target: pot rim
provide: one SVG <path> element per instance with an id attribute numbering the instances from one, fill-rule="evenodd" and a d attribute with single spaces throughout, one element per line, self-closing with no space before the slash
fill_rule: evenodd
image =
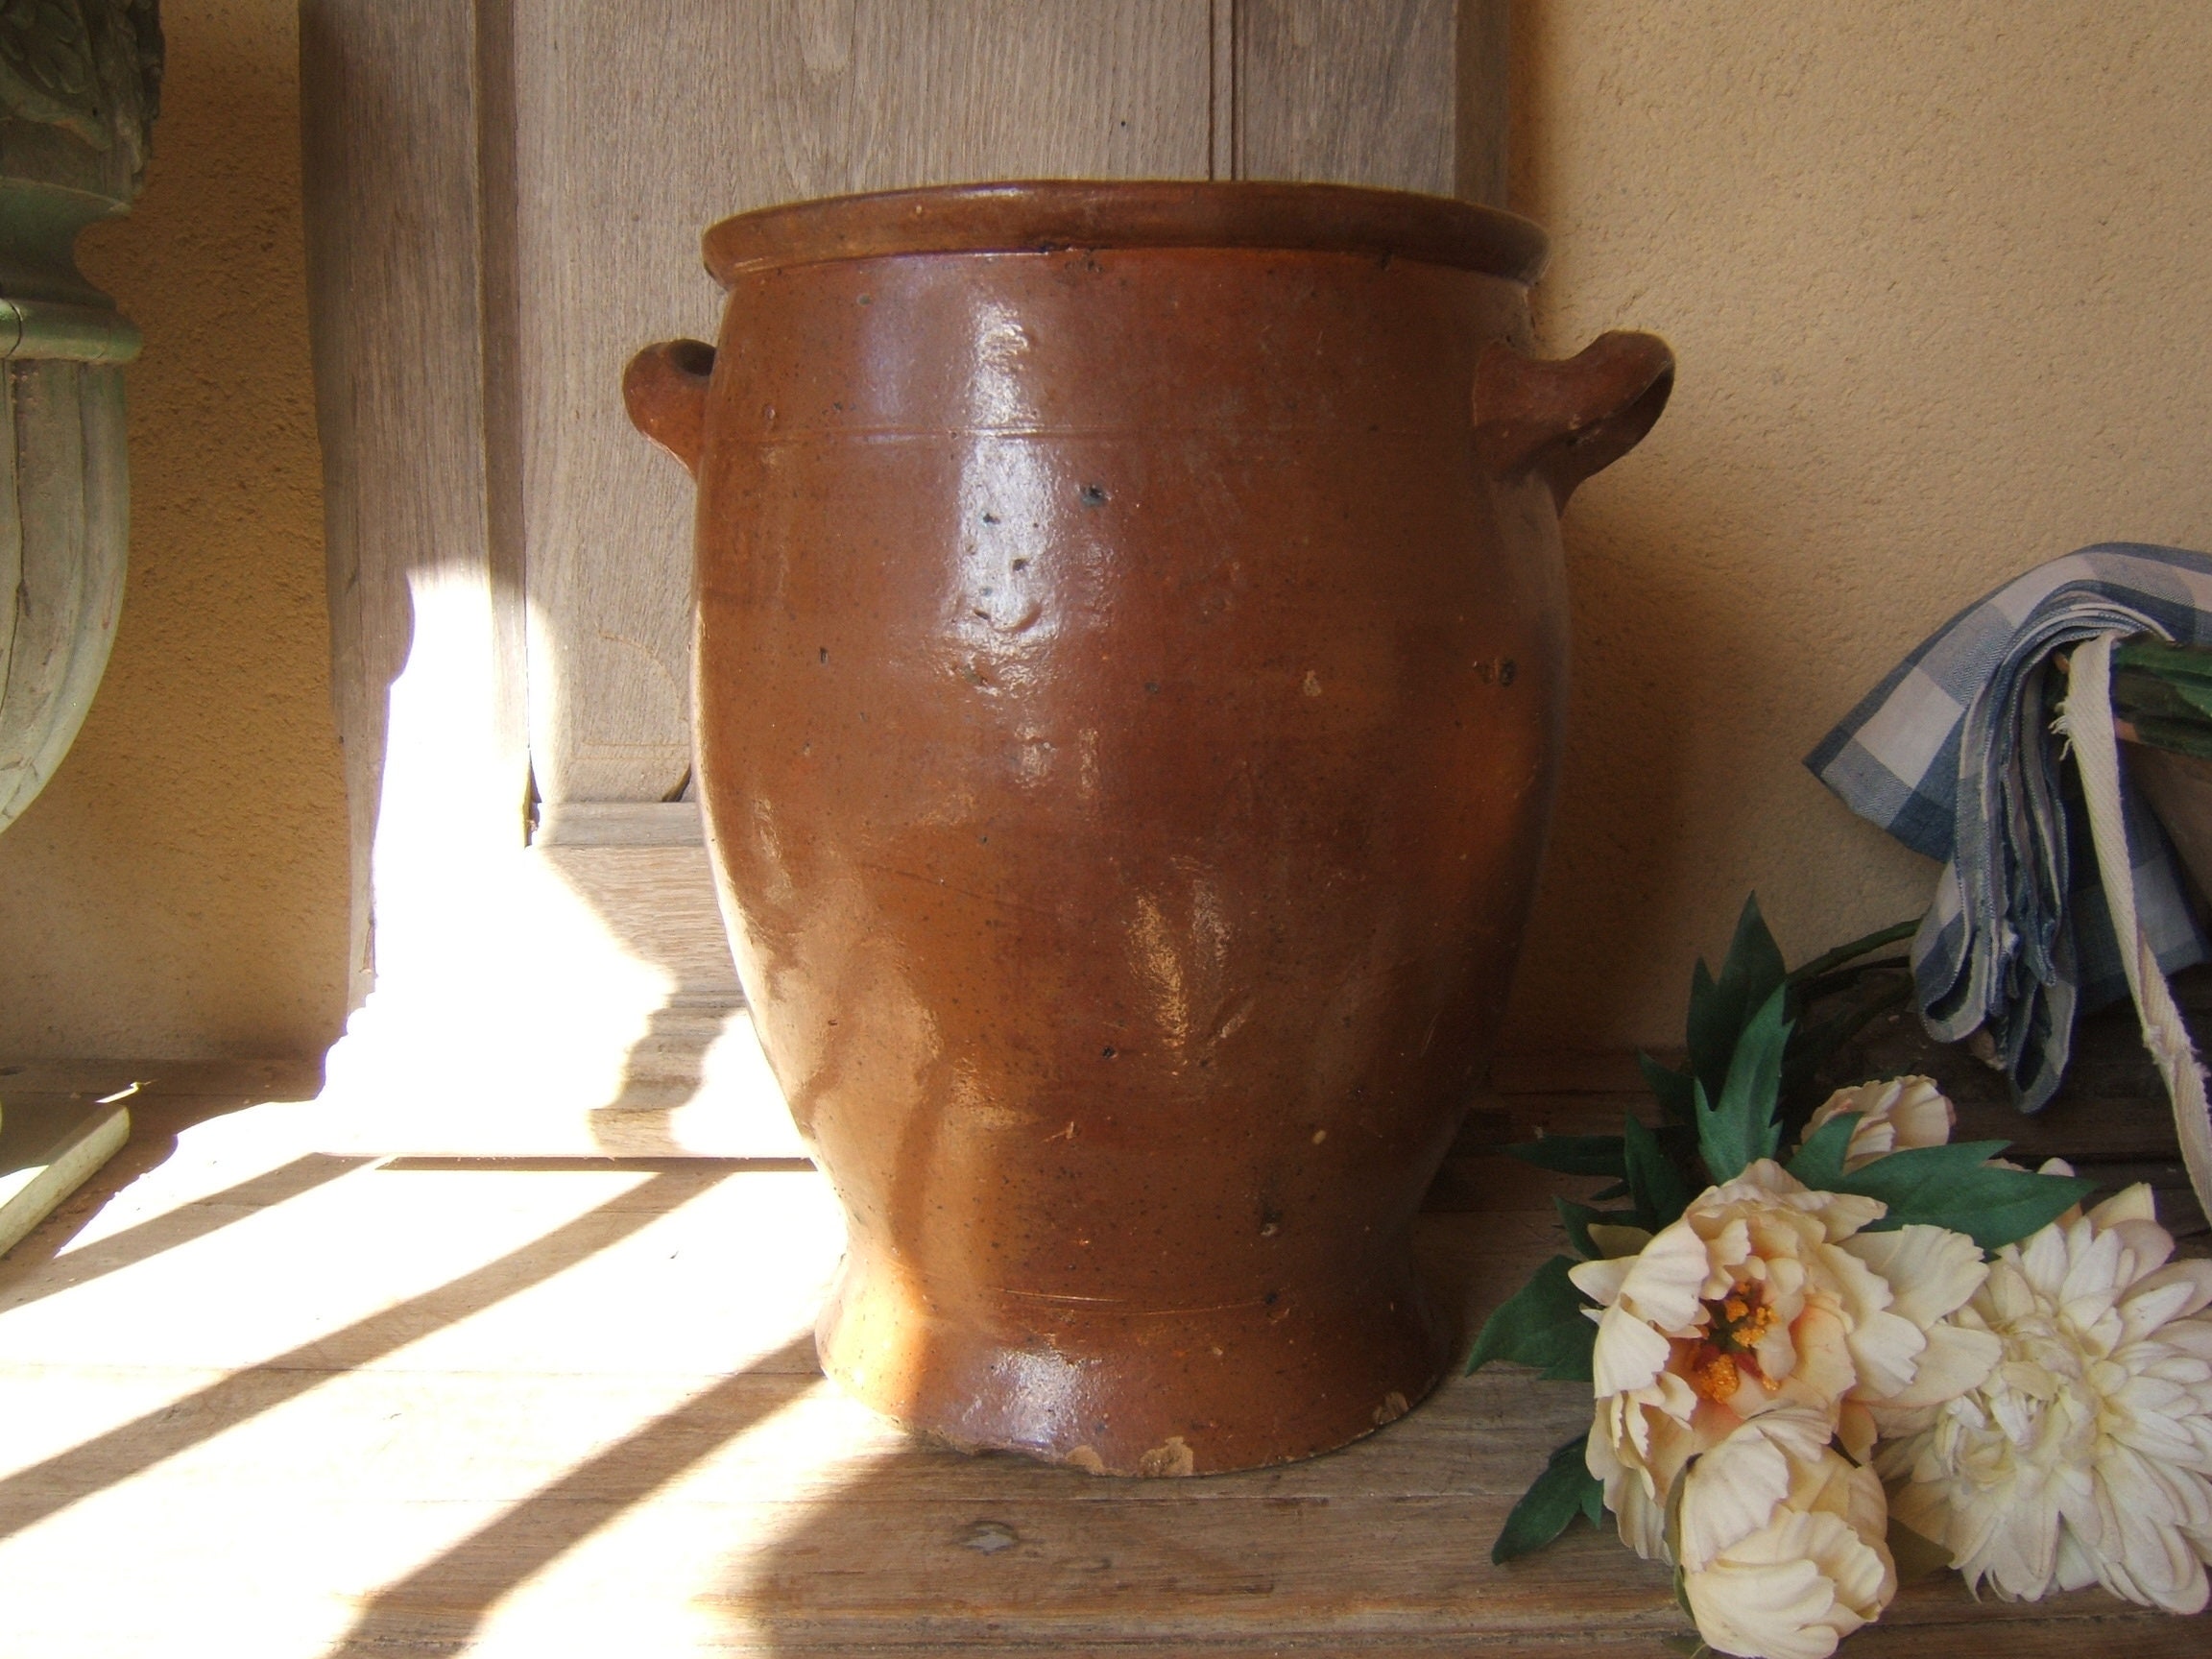
<path id="1" fill-rule="evenodd" d="M 780 268 L 907 253 L 1010 252 L 1119 248 L 1244 250 L 1344 253 L 1402 258 L 1475 271 L 1523 284 L 1533 282 L 1548 259 L 1548 238 L 1540 227 L 1519 215 L 1449 198 L 1353 185 L 1238 180 L 1031 180 L 951 185 L 842 196 L 776 205 L 726 218 L 706 230 L 701 243 L 708 272 L 726 289 L 741 276 Z"/>

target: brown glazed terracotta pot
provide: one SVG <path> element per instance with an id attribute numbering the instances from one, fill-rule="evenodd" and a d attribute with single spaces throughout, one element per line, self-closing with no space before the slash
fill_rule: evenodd
<path id="1" fill-rule="evenodd" d="M 632 418 L 697 475 L 696 765 L 729 934 L 765 1051 L 849 1217 L 849 1254 L 817 1334 L 826 1372 L 879 1410 L 964 1448 L 1008 1448 L 1117 1475 L 1235 1470 L 1319 1454 L 1388 1423 L 1436 1384 L 1455 1333 L 1416 1282 L 1408 1243 L 1416 1211 L 1479 1078 L 1509 980 L 1551 799 L 1567 656 L 1558 503 L 1647 430 L 1668 396 L 1672 358 L 1651 336 L 1610 334 L 1567 364 L 1529 361 L 1526 290 L 1546 251 L 1534 225 L 1457 202 L 1346 187 L 1251 183 L 1034 183 L 935 189 L 805 204 L 731 218 L 706 234 L 707 264 L 730 294 L 719 342 L 649 348 L 625 379 Z"/>

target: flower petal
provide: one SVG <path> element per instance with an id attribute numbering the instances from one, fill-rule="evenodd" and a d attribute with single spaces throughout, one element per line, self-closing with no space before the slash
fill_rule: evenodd
<path id="1" fill-rule="evenodd" d="M 2101 1227 L 2109 1227 L 2123 1220 L 2156 1221 L 2153 1191 L 2147 1183 L 2135 1183 L 2087 1212 L 2087 1218 Z"/>
<path id="2" fill-rule="evenodd" d="M 1747 1421 L 1696 1461 L 1684 1475 L 1679 1558 L 1686 1568 L 1697 1569 L 1766 1525 L 1792 1488 L 1792 1463 L 1815 1463 L 1825 1453 L 1832 1429 L 1823 1413 L 1789 1407 Z"/>
<path id="3" fill-rule="evenodd" d="M 1885 1409 L 1909 1410 L 1940 1405 L 1983 1384 L 2004 1353 L 2000 1339 L 1986 1331 L 1939 1322 L 1926 1332 L 1927 1345 L 1919 1356 L 1912 1382 L 1881 1403 Z"/>
<path id="4" fill-rule="evenodd" d="M 1671 1345 L 1666 1336 L 1618 1304 L 1602 1310 L 1592 1357 L 1594 1391 L 1600 1397 L 1646 1388 L 1656 1380 L 1671 1356 Z"/>
<path id="5" fill-rule="evenodd" d="M 1707 1244 L 1688 1224 L 1678 1222 L 1661 1231 L 1629 1264 L 1613 1304 L 1666 1332 L 1687 1334 L 1704 1323 L 1700 1297 L 1711 1269 Z M 1571 1279 L 1582 1270 L 1571 1270 Z"/>
<path id="6" fill-rule="evenodd" d="M 1988 1269 L 1979 1247 L 1965 1235 L 1932 1225 L 1910 1224 L 1890 1232 L 1856 1235 L 1838 1246 L 1882 1276 L 1891 1289 L 1891 1310 L 1924 1328 L 1964 1305 L 1986 1279 Z"/>
<path id="7" fill-rule="evenodd" d="M 1895 1571 L 1885 1547 L 1836 1514 L 1791 1512 L 1780 1517 L 1708 1568 L 1684 1574 L 1684 1591 L 1704 1640 L 1719 1651 L 1764 1659 L 1827 1659 L 1840 1639 L 1876 1618 L 1895 1592 Z"/>

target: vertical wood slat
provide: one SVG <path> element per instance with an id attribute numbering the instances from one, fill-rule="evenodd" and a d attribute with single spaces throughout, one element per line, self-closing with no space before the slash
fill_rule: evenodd
<path id="1" fill-rule="evenodd" d="M 1454 191 L 1461 199 L 1502 208 L 1507 206 L 1510 66 L 1510 16 L 1512 0 L 1458 0 L 1455 40 Z"/>
<path id="2" fill-rule="evenodd" d="M 517 102 L 514 0 L 474 0 L 478 246 L 486 554 L 493 591 L 502 597 L 493 610 L 495 723 L 503 743 L 512 746 L 522 797 L 528 793 L 526 527 L 523 507 L 524 485 Z"/>
<path id="3" fill-rule="evenodd" d="M 346 758 L 352 847 L 351 1001 L 365 998 L 372 979 L 372 851 L 391 804 L 385 801 L 388 694 L 410 656 L 416 591 L 429 581 L 476 587 L 516 643 L 520 594 L 494 565 L 488 526 L 473 9 L 445 0 L 303 0 L 301 12 L 303 183 L 318 421 L 323 445 L 335 714 Z M 469 802 L 419 804 L 457 843 L 520 841 L 525 757 L 517 694 L 452 708 L 443 736 L 464 751 L 494 754 L 513 779 L 489 781 L 480 802 L 513 791 L 512 824 Z M 481 647 L 496 661 L 501 629 L 494 624 Z"/>
<path id="4" fill-rule="evenodd" d="M 1210 180 L 1228 180 L 1238 178 L 1237 148 L 1237 18 L 1240 0 L 1210 0 Z"/>
<path id="5" fill-rule="evenodd" d="M 739 7 L 647 0 L 619 7 L 520 0 L 517 8 L 517 190 L 530 613 L 530 723 L 536 781 L 546 802 L 651 801 L 672 795 L 688 771 L 689 480 L 631 432 L 615 394 L 623 362 L 640 345 L 683 332 L 712 339 L 721 296 L 700 268 L 697 236 L 713 220 L 743 209 L 805 197 L 981 178 L 1060 176 L 1206 178 L 1212 162 L 1213 0 L 753 0 Z"/>
<path id="6" fill-rule="evenodd" d="M 1238 0 L 1236 28 L 1238 177 L 1351 182 L 1450 195 L 1455 184 L 1456 12 L 1455 0 Z"/>

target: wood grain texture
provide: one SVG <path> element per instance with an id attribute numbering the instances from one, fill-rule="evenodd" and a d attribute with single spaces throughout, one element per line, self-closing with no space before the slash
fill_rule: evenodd
<path id="1" fill-rule="evenodd" d="M 62 360 L 28 359 L 0 363 L 0 830 L 24 810 L 52 776 L 82 725 L 106 666 L 120 613 L 128 540 L 128 490 L 121 368 Z"/>
<path id="2" fill-rule="evenodd" d="M 531 838 L 533 847 L 570 846 L 614 847 L 704 846 L 704 826 L 697 803 L 681 801 L 670 803 L 547 803 L 542 805 Z"/>
<path id="3" fill-rule="evenodd" d="M 218 1117 L 150 1093 L 132 1146 L 0 1267 L 0 1549 L 12 1647 L 50 1659 L 147 1652 L 266 1656 L 836 1654 L 1650 1654 L 1686 1628 L 1665 1573 L 1581 1526 L 1532 1560 L 1493 1568 L 1487 1546 L 1525 1481 L 1588 1419 L 1588 1390 L 1498 1368 L 1452 1380 L 1406 1419 L 1335 1455 L 1247 1475 L 1159 1482 L 1102 1479 L 1013 1457 L 973 1458 L 909 1439 L 822 1383 L 805 1332 L 842 1247 L 836 1207 L 821 1177 L 786 1166 L 331 1157 L 314 1107 L 257 1107 Z M 1850 1652 L 2033 1659 L 2063 1654 L 2196 1655 L 2207 1629 L 2088 1592 L 2030 1606 L 1972 1600 L 1953 1577 L 1913 1584 Z M 1490 1214 L 1427 1217 L 1420 1240 L 1431 1289 L 1472 1328 L 1555 1243 L 1547 1203 L 1504 1168 Z M 131 1594 L 111 1594 L 115 1560 L 131 1562 Z"/>
<path id="4" fill-rule="evenodd" d="M 1510 115 L 1510 17 L 1513 0 L 1458 0 L 1455 35 L 1455 145 L 1454 192 L 1462 199 L 1503 208 L 1507 206 Z"/>
<path id="5" fill-rule="evenodd" d="M 1239 0 L 1236 11 L 1238 177 L 1361 183 L 1452 196 L 1458 177 L 1457 83 L 1461 73 L 1455 0 Z"/>
<path id="6" fill-rule="evenodd" d="M 1049 176 L 1205 178 L 1209 168 L 1210 6 L 1203 0 L 768 0 L 728 7 L 664 0 L 616 8 L 519 0 L 515 12 L 520 325 L 530 611 L 530 718 L 537 784 L 546 802 L 663 800 L 681 787 L 688 767 L 689 480 L 632 431 L 616 396 L 623 362 L 643 344 L 682 334 L 713 339 L 721 296 L 700 269 L 698 236 L 714 220 L 752 207 L 807 197 L 964 180 Z"/>
<path id="7" fill-rule="evenodd" d="M 386 752 L 391 686 L 411 660 L 419 590 L 431 584 L 478 595 L 475 652 L 493 667 L 473 695 L 458 695 L 421 741 L 493 770 L 474 799 L 415 804 L 459 840 L 519 843 L 526 759 L 521 724 L 520 595 L 511 568 L 498 565 L 492 541 L 486 453 L 483 280 L 475 84 L 477 20 L 470 7 L 446 0 L 304 0 L 301 13 L 304 202 L 318 418 L 323 451 L 335 711 L 345 755 L 352 846 L 351 1001 L 366 998 L 373 978 L 371 872 L 380 828 L 407 815 L 388 810 Z M 443 771 L 436 753 L 412 757 L 420 774 Z M 511 799 L 511 824 L 480 804 Z M 445 648 L 467 657 L 467 642 L 446 638 Z"/>

